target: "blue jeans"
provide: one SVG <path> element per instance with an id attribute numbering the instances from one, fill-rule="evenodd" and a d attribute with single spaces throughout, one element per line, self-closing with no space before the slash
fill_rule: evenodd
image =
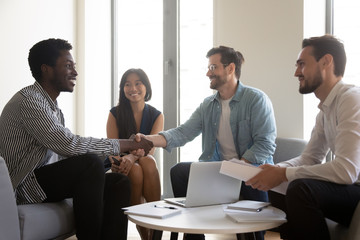
<path id="1" fill-rule="evenodd" d="M 170 175 L 174 197 L 185 197 L 187 192 L 187 188 L 189 176 L 190 168 L 192 162 L 181 162 L 172 167 L 170 171 Z M 268 198 L 267 192 L 257 190 L 245 185 L 243 181 L 241 188 L 239 199 L 250 200 L 262 201 L 267 202 Z M 193 234 L 186 234 L 186 239 L 204 239 L 203 235 Z M 266 231 L 254 232 L 257 240 L 263 240 L 265 232 Z M 253 232 L 244 236 L 249 235 L 253 236 Z"/>

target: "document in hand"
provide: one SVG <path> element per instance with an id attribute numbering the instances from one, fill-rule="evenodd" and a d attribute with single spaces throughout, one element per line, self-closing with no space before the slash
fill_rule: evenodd
<path id="1" fill-rule="evenodd" d="M 246 211 L 259 212 L 266 208 L 266 207 L 270 205 L 270 203 L 268 202 L 264 202 L 248 200 L 241 200 L 235 203 L 231 204 L 230 204 L 226 207 L 229 209 L 239 210 Z"/>
<path id="2" fill-rule="evenodd" d="M 257 167 L 238 159 L 232 159 L 230 160 L 226 160 L 222 161 L 222 164 L 220 169 L 220 173 L 239 179 L 243 181 L 246 181 L 254 176 L 259 173 L 262 169 L 258 167 Z M 279 185 L 272 189 L 271 190 L 285 195 L 288 184 L 288 182 L 283 182 L 283 183 Z"/>
<path id="3" fill-rule="evenodd" d="M 159 204 L 149 203 L 144 203 L 146 204 L 141 204 L 123 208 L 125 214 L 132 215 L 144 216 L 146 217 L 161 218 L 159 219 L 165 218 L 176 215 L 181 213 L 181 208 L 175 207 L 173 205 L 169 205 L 164 203 Z"/>

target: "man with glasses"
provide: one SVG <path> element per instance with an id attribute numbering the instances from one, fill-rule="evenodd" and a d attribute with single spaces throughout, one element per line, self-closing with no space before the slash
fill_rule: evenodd
<path id="1" fill-rule="evenodd" d="M 276 127 L 272 104 L 268 97 L 260 90 L 243 85 L 240 81 L 241 66 L 244 61 L 243 55 L 232 48 L 221 46 L 216 48 L 212 48 L 207 54 L 209 61 L 207 76 L 210 80 L 210 88 L 218 91 L 215 94 L 205 99 L 185 123 L 176 128 L 161 132 L 157 135 L 152 135 L 145 137 L 153 142 L 155 147 L 163 147 L 170 152 L 171 148 L 182 146 L 202 133 L 203 149 L 199 161 L 214 161 L 229 160 L 233 158 L 241 159 L 256 166 L 264 164 L 273 164 L 272 156 L 275 150 Z M 182 197 L 186 196 L 188 180 L 191 162 L 180 162 L 171 169 L 171 178 L 174 197 Z M 267 193 L 242 184 L 240 195 L 242 199 L 268 201 Z M 187 234 L 185 239 L 204 239 L 204 235 L 193 235 Z M 258 232 L 256 238 L 263 239 L 263 232 Z"/>

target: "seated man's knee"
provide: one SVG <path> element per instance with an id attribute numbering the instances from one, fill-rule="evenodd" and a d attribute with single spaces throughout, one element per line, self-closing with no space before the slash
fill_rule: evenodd
<path id="1" fill-rule="evenodd" d="M 290 195 L 297 194 L 300 192 L 298 191 L 303 191 L 306 187 L 307 183 L 306 179 L 296 179 L 292 181 L 291 181 L 288 186 L 287 190 L 286 195 Z"/>
<path id="2" fill-rule="evenodd" d="M 81 164 L 89 164 L 95 167 L 96 168 L 104 168 L 103 165 L 103 160 L 100 159 L 100 157 L 94 154 L 87 154 L 83 155 L 79 155 L 77 159 L 83 163 Z"/>
<path id="3" fill-rule="evenodd" d="M 182 162 L 178 163 L 170 169 L 170 175 L 172 179 L 174 178 L 178 179 L 187 178 L 189 174 L 191 162 Z"/>
<path id="4" fill-rule="evenodd" d="M 177 197 L 182 197 L 186 196 L 187 188 L 188 181 L 191 162 L 182 162 L 175 165 L 175 166 L 171 168 L 170 173 L 172 187 L 174 196 Z"/>
<path id="5" fill-rule="evenodd" d="M 178 168 L 179 170 L 179 164 L 174 165 L 172 168 L 171 166 L 170 173 L 171 178 L 172 177 L 177 175 L 179 171 Z"/>
<path id="6" fill-rule="evenodd" d="M 104 174 L 104 169 L 103 160 L 95 154 L 87 154 L 83 155 L 80 155 L 73 158 L 72 161 L 76 161 L 76 164 L 73 166 L 77 168 L 82 172 L 84 173 L 86 172 L 90 174 L 91 176 L 95 178 L 97 176 L 103 176 Z"/>
<path id="7" fill-rule="evenodd" d="M 313 193 L 312 195 L 311 182 L 315 181 L 314 180 L 310 179 L 297 179 L 291 182 L 290 182 L 285 195 L 287 204 L 288 203 L 293 202 L 297 202 L 298 204 L 301 202 L 305 202 L 312 201 L 314 200 L 311 200 Z"/>
<path id="8" fill-rule="evenodd" d="M 120 173 L 108 173 L 106 174 L 105 175 L 105 196 L 107 196 L 107 199 L 111 198 L 115 201 L 124 202 L 122 203 L 127 204 L 130 202 L 131 186 L 129 178 L 127 176 Z"/>
<path id="9" fill-rule="evenodd" d="M 118 173 L 108 173 L 106 174 L 105 175 L 106 181 L 106 185 L 110 186 L 113 188 L 120 188 L 124 191 L 130 192 L 130 182 L 129 178 L 125 175 Z"/>

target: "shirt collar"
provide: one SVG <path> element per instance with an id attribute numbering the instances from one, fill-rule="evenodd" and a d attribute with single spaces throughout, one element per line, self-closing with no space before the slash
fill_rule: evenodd
<path id="1" fill-rule="evenodd" d="M 241 97 L 241 93 L 244 87 L 244 86 L 240 81 L 236 82 L 238 83 L 237 89 L 234 96 L 232 96 L 232 102 L 233 100 L 237 101 L 240 101 Z M 220 102 L 221 102 L 221 98 L 219 92 L 217 92 L 214 96 L 214 98 L 213 100 L 217 99 L 216 100 Z"/>
<path id="2" fill-rule="evenodd" d="M 318 108 L 323 111 L 326 111 L 324 110 L 329 109 L 336 97 L 339 89 L 345 84 L 343 83 L 341 79 L 339 82 L 337 82 L 330 92 L 326 98 L 323 103 L 319 103 Z"/>
<path id="3" fill-rule="evenodd" d="M 35 81 L 34 85 L 35 89 L 37 89 L 40 93 L 49 103 L 51 107 L 55 112 L 58 108 L 57 100 L 53 101 L 47 92 L 46 92 L 38 81 Z"/>

